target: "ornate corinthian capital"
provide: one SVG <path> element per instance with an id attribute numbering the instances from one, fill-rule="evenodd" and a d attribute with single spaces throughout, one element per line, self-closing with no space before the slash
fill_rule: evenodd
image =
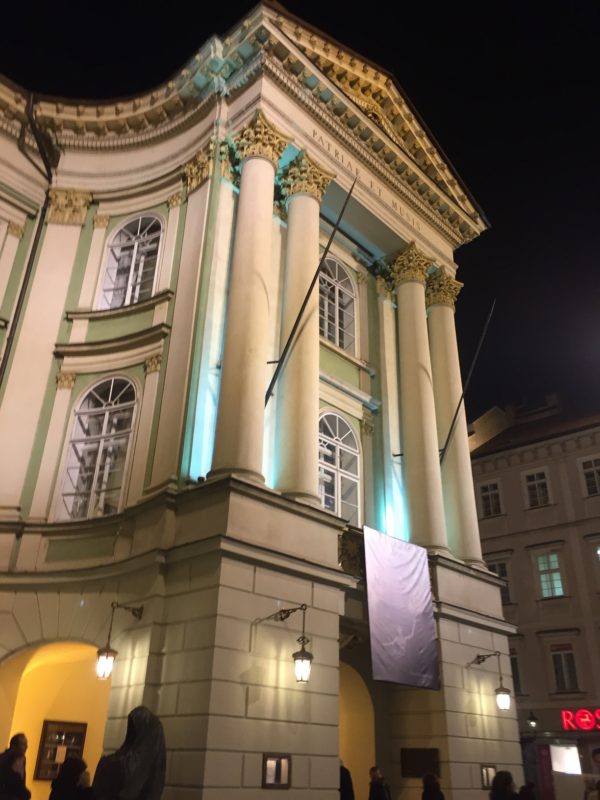
<path id="1" fill-rule="evenodd" d="M 456 300 L 463 284 L 445 273 L 443 269 L 439 269 L 428 277 L 426 287 L 426 306 L 443 305 L 448 306 L 454 309 Z"/>
<path id="2" fill-rule="evenodd" d="M 24 226 L 18 224 L 13 222 L 8 222 L 7 232 L 8 234 L 17 238 L 21 239 L 24 234 Z"/>
<path id="3" fill-rule="evenodd" d="M 107 228 L 110 219 L 108 215 L 97 214 L 93 217 L 93 225 L 94 229 L 102 229 Z"/>
<path id="4" fill-rule="evenodd" d="M 162 359 L 162 354 L 156 354 L 147 358 L 144 363 L 144 369 L 146 375 L 161 371 L 160 370 Z"/>
<path id="5" fill-rule="evenodd" d="M 301 151 L 298 155 L 288 166 L 283 174 L 281 183 L 284 194 L 287 198 L 291 198 L 294 194 L 303 193 L 311 195 L 320 203 L 329 184 L 335 175 L 325 170 L 307 155 L 305 151 Z"/>
<path id="6" fill-rule="evenodd" d="M 417 248 L 413 241 L 408 246 L 395 260 L 391 266 L 391 271 L 395 285 L 397 286 L 407 282 L 417 282 L 425 284 L 427 272 L 433 263 L 431 258 L 428 257 Z"/>
<path id="7" fill-rule="evenodd" d="M 184 165 L 184 172 L 188 193 L 190 193 L 199 187 L 210 177 L 212 169 L 212 146 L 210 145 L 199 152 L 188 162 Z"/>
<path id="8" fill-rule="evenodd" d="M 254 115 L 250 123 L 233 139 L 241 162 L 247 157 L 258 156 L 266 158 L 276 165 L 290 140 L 269 122 L 262 111 L 258 110 Z"/>
<path id="9" fill-rule="evenodd" d="M 83 225 L 85 221 L 87 210 L 92 198 L 92 193 L 69 189 L 54 188 L 50 190 L 50 205 L 48 210 L 47 221 L 54 224 Z"/>
<path id="10" fill-rule="evenodd" d="M 76 377 L 76 373 L 64 372 L 60 371 L 56 377 L 56 381 L 57 389 L 61 389 L 72 390 L 75 384 Z"/>

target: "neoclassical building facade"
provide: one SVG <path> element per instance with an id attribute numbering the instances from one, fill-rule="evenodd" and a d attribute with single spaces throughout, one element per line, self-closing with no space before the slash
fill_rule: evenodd
<path id="1" fill-rule="evenodd" d="M 178 74 L 145 96 L 103 104 L 32 98 L 7 81 L 0 82 L 0 450 L 0 690 L 7 712 L 0 721 L 0 737 L 27 725 L 34 755 L 44 719 L 88 723 L 85 755 L 91 763 L 121 741 L 128 710 L 142 702 L 162 717 L 168 748 L 166 798 L 253 798 L 263 796 L 272 764 L 290 797 L 337 798 L 340 754 L 352 770 L 358 798 L 366 797 L 367 770 L 376 760 L 389 778 L 395 799 L 420 797 L 420 780 L 410 759 L 435 754 L 447 798 L 483 798 L 482 765 L 520 771 L 519 737 L 514 713 L 497 711 L 495 659 L 471 666 L 474 656 L 498 651 L 505 683 L 510 673 L 507 636 L 514 629 L 503 620 L 499 579 L 482 562 L 464 410 L 460 413 L 442 465 L 439 458 L 462 390 L 453 311 L 459 290 L 453 253 L 486 229 L 482 214 L 391 76 L 279 8 L 263 2 L 224 38 L 211 38 Z M 443 688 L 431 691 L 375 682 L 371 677 L 361 537 L 363 524 L 428 550 Z M 111 644 L 118 652 L 110 681 L 90 677 L 97 648 L 105 645 L 113 604 L 144 608 L 141 619 L 115 608 Z M 296 684 L 291 657 L 304 617 L 314 659 L 309 684 Z M 270 381 L 305 300 L 302 316 L 275 384 Z M 73 682 L 89 688 L 79 705 L 64 706 Z M 307 610 L 276 620 L 278 611 L 305 605 Z M 48 790 L 31 772 L 35 800 Z M 327 246 L 318 282 L 307 291 Z M 339 228 L 328 242 L 347 198 Z"/>

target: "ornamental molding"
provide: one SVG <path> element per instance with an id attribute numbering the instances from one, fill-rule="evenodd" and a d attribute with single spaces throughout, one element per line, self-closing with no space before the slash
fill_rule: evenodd
<path id="1" fill-rule="evenodd" d="M 47 216 L 47 222 L 53 224 L 76 225 L 80 226 L 84 224 L 88 208 L 92 198 L 91 193 L 72 189 L 54 188 L 50 190 L 50 204 Z"/>
<path id="2" fill-rule="evenodd" d="M 382 299 L 394 302 L 395 298 L 395 290 L 393 285 L 390 280 L 382 275 L 378 275 L 376 278 L 376 289 L 378 294 Z"/>
<path id="3" fill-rule="evenodd" d="M 174 209 L 180 207 L 182 203 L 183 199 L 181 191 L 178 191 L 171 195 L 167 199 L 167 205 L 169 209 Z"/>
<path id="4" fill-rule="evenodd" d="M 322 167 L 305 152 L 301 151 L 298 155 L 286 168 L 281 177 L 281 185 L 284 196 L 289 200 L 296 194 L 308 194 L 316 199 L 320 204 L 324 194 L 335 175 Z"/>
<path id="5" fill-rule="evenodd" d="M 363 411 L 363 415 L 360 421 L 360 428 L 363 435 L 372 436 L 374 432 L 374 421 L 373 414 L 370 410 L 365 408 Z"/>
<path id="6" fill-rule="evenodd" d="M 454 310 L 458 295 L 464 284 L 456 280 L 440 268 L 428 276 L 426 286 L 426 306 L 438 305 L 447 306 Z"/>
<path id="7" fill-rule="evenodd" d="M 212 174 L 215 142 L 211 140 L 208 146 L 197 152 L 193 158 L 184 165 L 183 172 L 188 194 L 194 191 L 206 182 Z"/>
<path id="8" fill-rule="evenodd" d="M 417 282 L 425 285 L 428 272 L 432 265 L 433 260 L 420 251 L 413 241 L 408 246 L 392 263 L 390 269 L 393 282 L 396 287 L 408 282 Z"/>
<path id="9" fill-rule="evenodd" d="M 70 391 L 74 387 L 76 379 L 76 374 L 72 372 L 62 372 L 62 371 L 57 374 L 56 379 L 56 384 L 57 390 L 65 389 Z"/>
<path id="10" fill-rule="evenodd" d="M 257 157 L 265 158 L 276 166 L 284 150 L 291 140 L 274 126 L 266 117 L 260 108 L 254 114 L 251 121 L 232 139 L 241 162 L 248 158 Z"/>
<path id="11" fill-rule="evenodd" d="M 14 222 L 9 222 L 7 229 L 7 234 L 17 238 L 17 239 L 21 239 L 24 234 L 24 226 L 18 224 Z"/>
<path id="12" fill-rule="evenodd" d="M 158 353 L 151 356 L 145 360 L 144 365 L 144 370 L 146 375 L 159 372 L 161 367 L 162 359 L 162 354 Z"/>
<path id="13" fill-rule="evenodd" d="M 109 223 L 110 219 L 109 215 L 101 214 L 96 213 L 93 219 L 93 229 L 103 229 L 107 228 Z"/>

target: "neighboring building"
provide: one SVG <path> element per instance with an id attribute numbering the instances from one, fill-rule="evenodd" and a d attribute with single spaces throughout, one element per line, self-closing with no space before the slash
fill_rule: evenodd
<path id="1" fill-rule="evenodd" d="M 392 784 L 395 798 L 420 798 L 419 762 L 437 750 L 447 800 L 483 799 L 482 764 L 511 769 L 520 779 L 520 750 L 515 715 L 495 708 L 496 660 L 467 667 L 478 653 L 501 651 L 504 676 L 510 668 L 499 581 L 482 562 L 464 413 L 441 469 L 437 442 L 445 439 L 461 390 L 453 311 L 458 290 L 453 252 L 487 227 L 464 186 L 391 76 L 273 4 L 259 5 L 224 38 L 211 38 L 182 71 L 148 94 L 107 104 L 41 99 L 29 111 L 26 91 L 0 81 L 0 283 L 3 360 L 0 415 L 0 701 L 0 740 L 22 727 L 32 743 L 27 769 L 34 769 L 43 720 L 60 721 L 58 735 L 77 747 L 87 722 L 84 754 L 93 766 L 101 750 L 120 743 L 127 712 L 141 701 L 162 716 L 169 750 L 165 798 L 261 798 L 263 778 L 286 779 L 287 765 L 272 754 L 292 755 L 290 797 L 337 798 L 340 753 L 352 771 L 358 798 L 364 800 L 369 768 L 376 760 Z M 428 548 L 442 667 L 442 689 L 433 692 L 373 682 L 370 673 L 367 612 L 360 563 L 363 524 Z M 265 409 L 266 388 L 340 208 L 355 179 L 356 185 L 284 370 Z M 303 612 L 275 621 L 278 610 L 303 605 L 314 664 L 309 684 L 298 685 L 291 669 Z M 97 648 L 106 643 L 112 603 L 143 606 L 142 620 L 116 608 L 111 641 L 118 651 L 111 683 L 91 676 Z M 46 739 L 37 765 L 48 773 L 64 752 Z M 45 797 L 49 786 L 30 775 L 35 800 Z M 47 182 L 37 148 L 46 153 Z"/>
<path id="2" fill-rule="evenodd" d="M 535 409 L 494 408 L 473 423 L 471 436 L 474 479 L 478 501 L 483 553 L 489 568 L 506 581 L 502 594 L 505 617 L 519 629 L 511 641 L 511 658 L 526 772 L 540 786 L 548 784 L 549 745 L 577 745 L 583 773 L 599 772 L 591 752 L 600 746 L 600 654 L 598 647 L 600 619 L 600 415 L 572 417 L 562 412 L 556 397 L 550 395 L 544 405 Z"/>

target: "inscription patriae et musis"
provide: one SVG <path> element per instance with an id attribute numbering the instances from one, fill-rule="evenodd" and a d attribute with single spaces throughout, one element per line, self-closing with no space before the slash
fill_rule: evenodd
<path id="1" fill-rule="evenodd" d="M 405 207 L 381 184 L 369 176 L 362 174 L 359 166 L 353 161 L 330 140 L 322 135 L 318 130 L 313 129 L 313 139 L 321 148 L 329 153 L 342 167 L 345 171 L 357 178 L 357 182 L 365 187 L 375 194 L 393 211 L 405 222 L 418 231 L 422 230 L 419 220 Z"/>

